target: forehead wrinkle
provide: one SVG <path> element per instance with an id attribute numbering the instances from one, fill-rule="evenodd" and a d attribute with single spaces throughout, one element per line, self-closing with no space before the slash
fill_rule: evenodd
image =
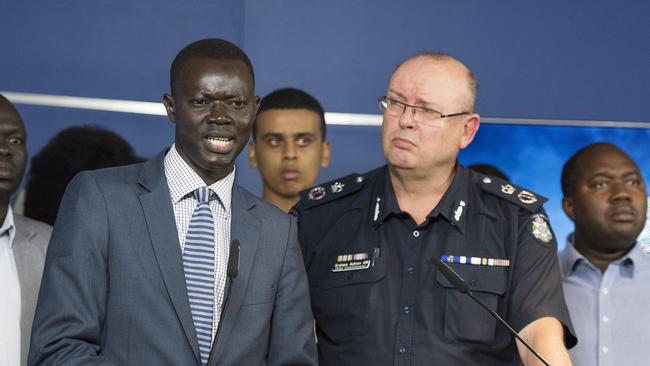
<path id="1" fill-rule="evenodd" d="M 430 101 L 425 100 L 418 96 L 413 103 L 414 105 L 419 106 L 437 106 L 437 103 Z M 396 95 L 400 98 L 406 100 L 406 103 L 411 103 L 407 100 L 409 99 L 399 92 L 391 88 L 389 88 L 388 92 Z"/>

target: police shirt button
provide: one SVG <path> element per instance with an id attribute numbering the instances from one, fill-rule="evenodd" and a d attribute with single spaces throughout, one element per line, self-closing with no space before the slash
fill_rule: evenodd
<path id="1" fill-rule="evenodd" d="M 408 267 L 407 269 L 407 273 L 411 275 L 415 272 L 415 268 L 413 267 Z"/>
<path id="2" fill-rule="evenodd" d="M 415 230 L 414 230 L 412 234 L 413 234 L 413 236 L 417 238 L 417 237 L 421 236 L 420 235 L 419 231 Z"/>
<path id="3" fill-rule="evenodd" d="M 403 313 L 405 314 L 409 314 L 411 312 L 411 308 L 408 306 L 404 306 L 403 309 Z"/>
<path id="4" fill-rule="evenodd" d="M 399 347 L 399 350 L 398 350 L 400 354 L 403 354 L 407 352 L 405 351 L 407 351 L 405 347 Z"/>

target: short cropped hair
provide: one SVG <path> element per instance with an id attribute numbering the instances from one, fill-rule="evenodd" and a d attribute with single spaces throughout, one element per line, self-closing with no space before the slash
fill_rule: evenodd
<path id="1" fill-rule="evenodd" d="M 401 62 L 396 68 L 397 69 L 405 63 L 414 59 L 422 57 L 426 57 L 431 59 L 435 61 L 448 61 L 452 60 L 461 63 L 467 70 L 467 85 L 470 92 L 470 97 L 469 104 L 470 112 L 474 112 L 476 98 L 478 89 L 478 83 L 476 77 L 472 71 L 464 64 L 454 57 L 446 53 L 438 51 L 427 50 L 419 52 Z"/>
<path id="2" fill-rule="evenodd" d="M 263 111 L 274 109 L 307 109 L 317 114 L 320 118 L 320 127 L 322 140 L 325 140 L 326 134 L 326 125 L 323 106 L 313 96 L 302 90 L 294 88 L 284 88 L 273 91 L 261 100 L 258 112 L 258 117 Z M 253 128 L 253 138 L 255 138 L 257 121 Z"/>
<path id="3" fill-rule="evenodd" d="M 186 62 L 192 58 L 205 58 L 219 60 L 225 60 L 242 61 L 251 73 L 254 87 L 255 81 L 253 67 L 249 57 L 236 45 L 226 40 L 214 38 L 209 38 L 196 41 L 183 48 L 176 56 L 171 64 L 170 73 L 170 85 L 172 94 L 173 94 L 176 83 L 182 69 Z"/>
<path id="4" fill-rule="evenodd" d="M 582 156 L 588 152 L 596 148 L 607 146 L 611 147 L 622 152 L 627 156 L 619 147 L 613 144 L 605 142 L 597 142 L 583 147 L 571 156 L 564 165 L 561 174 L 561 184 L 562 192 L 564 197 L 572 197 L 575 191 L 576 179 L 576 172 L 581 160 Z"/>
<path id="5" fill-rule="evenodd" d="M 16 113 L 21 120 L 22 122 L 22 118 L 20 116 L 20 115 L 15 107 L 11 101 L 3 95 L 1 93 L 0 96 L 0 106 L 5 106 Z"/>

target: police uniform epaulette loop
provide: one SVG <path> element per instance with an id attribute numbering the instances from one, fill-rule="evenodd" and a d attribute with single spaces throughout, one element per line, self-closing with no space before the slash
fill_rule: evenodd
<path id="1" fill-rule="evenodd" d="M 547 198 L 515 185 L 505 180 L 495 177 L 482 176 L 481 180 L 481 184 L 482 189 L 498 197 L 508 201 L 531 212 L 536 212 L 547 200 Z"/>
<path id="2" fill-rule="evenodd" d="M 306 209 L 318 206 L 331 201 L 347 196 L 360 190 L 364 185 L 366 181 L 366 177 L 361 174 L 352 174 L 320 185 L 319 185 L 303 191 L 300 194 L 300 199 L 303 205 Z"/>

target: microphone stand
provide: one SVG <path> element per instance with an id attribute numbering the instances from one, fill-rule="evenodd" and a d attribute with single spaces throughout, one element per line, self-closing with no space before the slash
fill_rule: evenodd
<path id="1" fill-rule="evenodd" d="M 433 258 L 431 261 L 434 266 L 440 271 L 449 282 L 451 282 L 458 291 L 467 295 L 482 307 L 510 331 L 511 334 L 518 340 L 533 354 L 546 366 L 551 366 L 539 353 L 522 338 L 519 335 L 511 326 L 494 311 L 476 297 L 473 294 L 468 284 L 449 266 L 438 258 Z"/>

